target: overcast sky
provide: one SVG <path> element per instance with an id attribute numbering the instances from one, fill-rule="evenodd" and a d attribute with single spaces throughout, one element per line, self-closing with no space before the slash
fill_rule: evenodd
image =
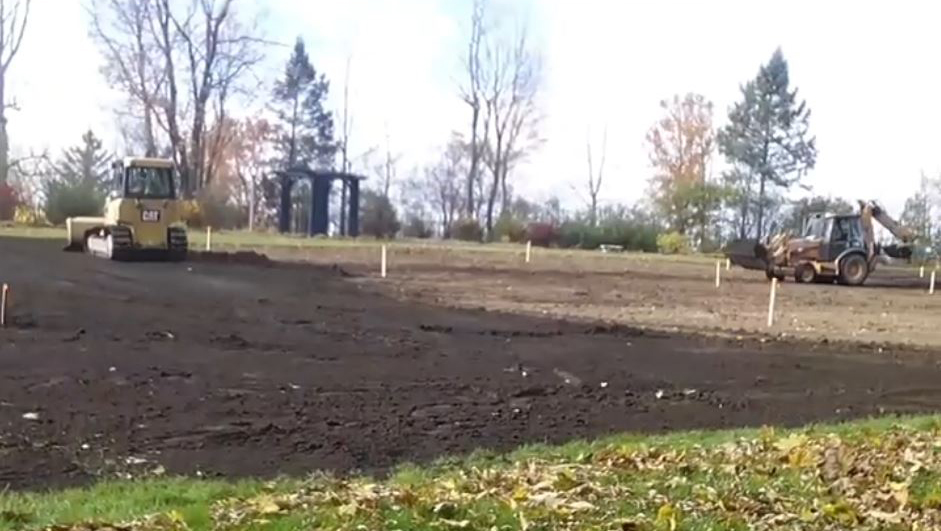
<path id="1" fill-rule="evenodd" d="M 818 138 L 819 161 L 807 181 L 818 193 L 881 199 L 896 213 L 915 188 L 922 170 L 933 176 L 941 171 L 941 45 L 936 28 L 941 16 L 941 3 L 929 1 L 840 2 L 731 0 L 727 1 L 503 0 L 504 6 L 526 20 L 544 56 L 546 78 L 543 99 L 545 145 L 517 177 L 520 190 L 537 198 L 574 195 L 569 183 L 582 184 L 585 174 L 585 141 L 589 130 L 597 137 L 608 128 L 608 169 L 602 195 L 607 202 L 630 202 L 644 196 L 650 171 L 643 136 L 658 116 L 658 101 L 677 93 L 699 92 L 716 104 L 716 127 L 724 124 L 727 108 L 738 96 L 738 89 L 780 45 L 791 67 L 791 80 L 812 109 L 811 128 Z M 394 151 L 403 153 L 401 173 L 430 159 L 452 129 L 465 128 L 466 112 L 457 96 L 460 56 L 471 0 L 238 0 L 245 9 L 261 7 L 267 37 L 290 45 L 298 34 L 306 39 L 314 66 L 333 80 L 333 104 L 338 106 L 347 57 L 351 58 L 351 84 L 354 131 L 351 148 L 355 153 L 384 143 L 387 133 Z M 75 143 L 86 128 L 93 128 L 111 146 L 117 147 L 112 108 L 117 100 L 98 72 L 102 60 L 88 36 L 84 0 L 33 0 L 33 16 L 21 53 L 11 70 L 12 95 L 22 109 L 9 117 L 13 150 L 56 149 Z M 290 50 L 274 48 L 262 76 L 277 76 Z"/>

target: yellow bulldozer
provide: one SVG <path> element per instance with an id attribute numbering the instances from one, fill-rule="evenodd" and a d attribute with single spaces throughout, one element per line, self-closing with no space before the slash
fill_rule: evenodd
<path id="1" fill-rule="evenodd" d="M 84 251 L 90 254 L 112 260 L 154 259 L 159 260 L 182 260 L 186 258 L 188 246 L 186 225 L 182 218 L 182 203 L 177 194 L 173 161 L 167 159 L 134 157 L 128 157 L 113 164 L 113 186 L 106 199 L 103 217 L 75 217 L 67 219 L 68 243 L 65 250 L 74 251 Z"/>

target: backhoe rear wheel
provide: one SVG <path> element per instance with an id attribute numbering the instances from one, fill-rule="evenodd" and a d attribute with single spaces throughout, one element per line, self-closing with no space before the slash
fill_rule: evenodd
<path id="1" fill-rule="evenodd" d="M 864 256 L 857 254 L 852 254 L 840 260 L 839 273 L 839 279 L 841 283 L 852 286 L 857 286 L 862 284 L 868 276 L 869 272 L 869 266 Z"/>

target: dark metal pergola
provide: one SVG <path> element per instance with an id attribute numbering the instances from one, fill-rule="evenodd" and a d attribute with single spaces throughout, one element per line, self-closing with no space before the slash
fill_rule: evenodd
<path id="1" fill-rule="evenodd" d="M 326 170 L 313 170 L 304 167 L 274 172 L 279 177 L 281 189 L 279 216 L 279 231 L 283 233 L 290 232 L 292 203 L 291 193 L 295 184 L 303 178 L 311 183 L 311 200 L 307 231 L 308 235 L 327 234 L 329 223 L 329 197 L 333 182 L 339 180 L 347 193 L 343 194 L 347 202 L 346 208 L 347 218 L 346 223 L 341 223 L 341 235 L 349 235 L 355 237 L 359 235 L 359 193 L 360 183 L 365 177 L 353 174 Z"/>

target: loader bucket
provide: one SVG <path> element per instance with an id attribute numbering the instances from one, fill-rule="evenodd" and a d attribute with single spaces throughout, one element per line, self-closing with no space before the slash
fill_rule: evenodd
<path id="1" fill-rule="evenodd" d="M 728 243 L 723 250 L 726 257 L 728 257 L 731 263 L 747 269 L 767 271 L 769 266 L 768 253 L 767 248 L 756 239 L 739 239 Z"/>

